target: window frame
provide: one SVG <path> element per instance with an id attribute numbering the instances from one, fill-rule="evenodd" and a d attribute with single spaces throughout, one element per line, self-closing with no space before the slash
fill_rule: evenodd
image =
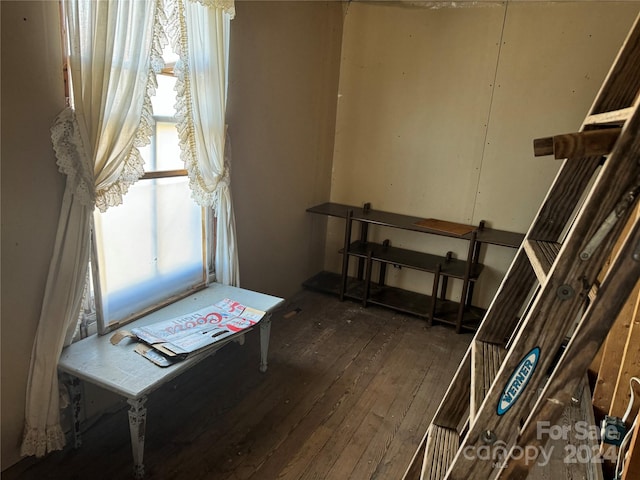
<path id="1" fill-rule="evenodd" d="M 104 318 L 104 312 L 100 276 L 100 267 L 94 218 L 92 214 L 90 221 L 90 246 L 89 263 L 83 298 L 81 304 L 75 333 L 72 341 L 74 342 L 95 334 L 104 335 L 162 308 L 178 301 L 206 288 L 216 281 L 215 265 L 217 242 L 217 219 L 213 209 L 208 207 L 200 207 L 202 211 L 202 225 L 203 281 L 178 294 L 166 298 L 124 319 L 113 321 Z M 69 37 L 66 25 L 63 3 L 59 1 L 61 33 L 61 40 L 63 55 L 62 71 L 63 75 L 64 95 L 66 106 L 72 106 L 71 84 L 72 80 L 69 69 Z M 188 172 L 185 168 L 174 170 L 156 170 L 146 171 L 137 181 L 144 181 L 154 179 L 188 176 Z M 175 62 L 166 62 L 164 67 L 156 75 L 176 76 L 174 72 Z M 153 115 L 154 120 L 176 122 L 176 118 L 163 115 Z M 151 141 L 155 141 L 156 132 Z"/>
<path id="2" fill-rule="evenodd" d="M 203 280 L 180 293 L 163 299 L 123 319 L 111 321 L 104 317 L 104 311 L 102 299 L 102 291 L 100 287 L 100 263 L 98 259 L 98 253 L 96 231 L 93 216 L 91 220 L 91 244 L 90 277 L 91 286 L 87 285 L 92 295 L 90 301 L 95 309 L 91 312 L 83 312 L 82 315 L 87 317 L 88 323 L 84 328 L 85 336 L 93 333 L 91 326 L 92 321 L 95 322 L 95 328 L 98 335 L 107 334 L 123 326 L 175 302 L 191 295 L 207 287 L 211 282 L 215 281 L 215 273 L 213 269 L 213 262 L 215 239 L 214 233 L 215 218 L 211 209 L 200 207 L 202 211 L 202 230 L 203 274 Z M 164 171 L 150 172 L 141 177 L 139 181 L 182 176 L 182 171 Z"/>
<path id="3" fill-rule="evenodd" d="M 215 217 L 211 208 L 201 207 L 201 213 L 202 240 L 203 263 L 202 282 L 196 284 L 182 292 L 163 299 L 121 320 L 110 321 L 104 317 L 104 311 L 102 299 L 102 291 L 100 287 L 100 264 L 98 257 L 97 238 L 93 215 L 91 219 L 91 244 L 90 277 L 91 286 L 88 286 L 92 294 L 91 302 L 95 311 L 82 314 L 95 322 L 95 328 L 98 335 L 104 335 L 175 302 L 187 297 L 207 287 L 215 278 L 214 262 L 216 241 L 215 236 Z M 139 182 L 165 178 L 188 177 L 187 169 L 176 169 L 174 170 L 147 170 L 138 180 Z M 153 156 L 155 156 L 155 146 L 158 122 L 177 124 L 175 117 L 154 114 L 154 133 L 151 139 Z M 158 75 L 174 76 L 173 65 L 168 65 Z M 90 328 L 84 327 L 85 335 L 90 333 Z M 122 202 L 127 201 L 125 195 Z"/>

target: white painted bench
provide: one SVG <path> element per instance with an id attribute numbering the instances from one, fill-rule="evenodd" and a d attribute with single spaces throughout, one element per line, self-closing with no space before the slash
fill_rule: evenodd
<path id="1" fill-rule="evenodd" d="M 137 342 L 125 339 L 119 345 L 112 345 L 109 340 L 111 335 L 98 336 L 94 335 L 74 343 L 63 350 L 58 368 L 71 392 L 75 447 L 81 444 L 79 422 L 82 405 L 80 381 L 88 382 L 113 392 L 126 398 L 129 405 L 129 421 L 135 478 L 142 478 L 144 474 L 143 458 L 146 416 L 145 402 L 148 394 L 216 352 L 221 347 L 232 341 L 243 343 L 245 330 L 227 338 L 203 352 L 167 367 L 159 367 L 133 350 Z M 265 372 L 267 368 L 267 357 L 271 322 L 270 313 L 283 303 L 283 299 L 239 288 L 213 283 L 207 288 L 127 325 L 128 329 L 170 319 L 206 307 L 226 298 L 234 300 L 251 307 L 267 312 L 264 318 L 259 322 L 261 355 L 260 362 L 260 371 Z"/>

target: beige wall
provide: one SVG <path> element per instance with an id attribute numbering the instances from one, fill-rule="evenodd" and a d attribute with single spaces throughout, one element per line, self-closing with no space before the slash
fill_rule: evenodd
<path id="1" fill-rule="evenodd" d="M 2 25 L 1 146 L 1 263 L 1 465 L 3 469 L 15 462 L 19 457 L 18 449 L 23 429 L 25 393 L 31 348 L 35 334 L 55 233 L 64 184 L 63 177 L 58 173 L 49 137 L 49 129 L 55 117 L 64 107 L 64 89 L 60 70 L 62 65 L 57 2 L 4 2 L 0 3 Z"/>
<path id="2" fill-rule="evenodd" d="M 333 170 L 331 201 L 360 205 L 368 200 L 376 209 L 476 224 L 483 219 L 496 228 L 526 232 L 560 164 L 549 157 L 533 158 L 532 139 L 577 130 L 640 6 L 637 2 L 588 2 L 488 2 L 478 5 L 456 2 L 457 8 L 422 8 L 413 3 L 350 3 L 345 20 Z M 490 246 L 482 259 L 487 266 L 476 289 L 476 303 L 487 306 L 513 256 L 513 250 Z M 389 237 L 396 245 L 441 254 L 451 249 L 462 256 L 466 254 L 465 244 L 417 234 L 379 229 L 374 233 L 380 238 Z M 389 282 L 413 290 L 430 292 L 430 275 L 392 268 Z M 329 222 L 326 269 L 339 271 L 343 221 Z"/>
<path id="3" fill-rule="evenodd" d="M 232 27 L 228 117 L 233 151 L 232 170 L 232 189 L 236 215 L 241 286 L 287 297 L 299 289 L 303 280 L 322 269 L 325 232 L 323 225 L 313 221 L 305 212 L 306 208 L 329 198 L 343 13 L 340 2 L 254 2 L 242 1 L 236 3 L 237 14 Z"/>

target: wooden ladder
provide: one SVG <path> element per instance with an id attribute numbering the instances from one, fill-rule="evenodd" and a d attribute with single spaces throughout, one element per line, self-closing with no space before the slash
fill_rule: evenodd
<path id="1" fill-rule="evenodd" d="M 575 396 L 589 366 L 640 275 L 640 222 L 634 221 L 627 236 L 620 235 L 640 192 L 640 16 L 627 37 L 579 132 L 533 141 L 536 155 L 552 154 L 565 159 L 464 357 L 405 475 L 404 480 L 429 479 L 525 479 L 536 460 L 521 453 L 538 451 L 545 446 L 549 435 L 538 428 L 541 422 L 553 426 Z M 611 263 L 608 272 L 600 282 L 597 277 L 609 259 Z M 621 247 L 611 261 L 613 246 L 619 240 Z"/>

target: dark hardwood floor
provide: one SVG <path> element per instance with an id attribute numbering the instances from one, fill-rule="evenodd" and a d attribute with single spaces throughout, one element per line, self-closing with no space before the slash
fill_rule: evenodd
<path id="1" fill-rule="evenodd" d="M 258 372 L 259 347 L 257 330 L 249 333 L 244 346 L 233 344 L 149 396 L 145 450 L 146 479 L 272 480 L 327 479 L 344 480 L 401 479 L 471 338 L 470 334 L 457 335 L 452 328 L 436 325 L 429 328 L 423 320 L 376 307 L 363 308 L 358 304 L 303 290 L 274 314 L 267 374 Z M 83 431 L 83 446 L 77 450 L 69 447 L 37 461 L 27 459 L 1 473 L 4 480 L 89 479 L 131 479 L 132 465 L 126 406 L 123 401 L 122 407 L 102 416 Z"/>

